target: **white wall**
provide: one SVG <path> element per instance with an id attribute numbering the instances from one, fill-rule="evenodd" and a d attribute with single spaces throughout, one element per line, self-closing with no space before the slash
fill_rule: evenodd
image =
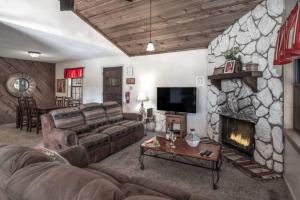
<path id="1" fill-rule="evenodd" d="M 165 86 L 180 87 L 196 87 L 196 76 L 203 76 L 206 80 L 207 74 L 207 50 L 195 50 L 190 51 L 162 54 L 145 56 L 131 57 L 124 56 L 120 57 L 101 58 L 97 59 L 58 63 L 56 66 L 56 78 L 63 78 L 63 74 L 64 68 L 83 66 L 85 67 L 84 87 L 83 89 L 84 103 L 91 102 L 102 102 L 102 90 L 103 86 L 102 71 L 102 67 L 112 67 L 123 66 L 123 73 L 124 77 L 123 84 L 123 100 L 125 91 L 131 92 L 131 100 L 130 104 L 123 103 L 125 111 L 136 112 L 138 111 L 140 104 L 136 100 L 139 91 L 145 91 L 149 97 L 149 101 L 145 103 L 145 107 L 156 107 L 156 88 Z M 194 128 L 204 136 L 206 133 L 206 96 L 207 90 L 206 86 L 198 87 L 198 93 L 197 114 L 188 114 L 188 128 Z M 126 77 L 126 67 L 132 66 L 134 70 L 134 78 L 136 78 L 136 84 L 132 86 L 132 89 L 130 90 L 130 86 L 125 84 Z M 157 112 L 158 121 L 162 121 L 163 117 L 162 112 Z M 160 130 L 162 126 L 158 125 L 157 129 Z M 60 96 L 64 94 L 56 94 Z"/>

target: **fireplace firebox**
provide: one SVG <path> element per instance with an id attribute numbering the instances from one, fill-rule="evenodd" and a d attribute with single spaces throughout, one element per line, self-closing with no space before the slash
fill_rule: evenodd
<path id="1" fill-rule="evenodd" d="M 253 123 L 241 120 L 231 118 L 226 116 L 222 116 L 222 143 L 226 145 L 230 146 L 250 156 L 253 156 L 253 154 L 255 147 L 255 137 L 254 139 L 255 131 L 255 126 Z"/>

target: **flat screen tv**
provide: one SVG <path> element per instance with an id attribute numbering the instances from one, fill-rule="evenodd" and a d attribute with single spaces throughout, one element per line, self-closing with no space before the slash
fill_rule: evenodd
<path id="1" fill-rule="evenodd" d="M 194 87 L 158 87 L 157 90 L 157 110 L 168 111 L 179 112 L 192 113 L 196 113 L 196 88 Z"/>

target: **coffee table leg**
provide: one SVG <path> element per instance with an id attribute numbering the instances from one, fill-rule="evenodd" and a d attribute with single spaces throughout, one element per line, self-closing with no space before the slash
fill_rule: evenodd
<path id="1" fill-rule="evenodd" d="M 140 155 L 139 159 L 140 167 L 141 170 L 144 170 L 144 162 L 143 164 L 144 156 L 144 151 L 143 147 L 140 147 Z"/>
<path id="2" fill-rule="evenodd" d="M 218 189 L 218 188 L 217 184 L 220 178 L 219 171 L 220 168 L 219 161 L 213 161 L 212 164 L 212 176 L 213 188 L 214 190 Z"/>

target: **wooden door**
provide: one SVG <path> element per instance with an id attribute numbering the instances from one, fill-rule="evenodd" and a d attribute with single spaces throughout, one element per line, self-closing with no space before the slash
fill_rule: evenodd
<path id="1" fill-rule="evenodd" d="M 103 100 L 104 102 L 111 101 L 115 101 L 122 105 L 122 85 L 123 81 L 122 80 L 123 68 L 121 67 L 111 67 L 109 68 L 104 68 L 103 71 Z"/>

